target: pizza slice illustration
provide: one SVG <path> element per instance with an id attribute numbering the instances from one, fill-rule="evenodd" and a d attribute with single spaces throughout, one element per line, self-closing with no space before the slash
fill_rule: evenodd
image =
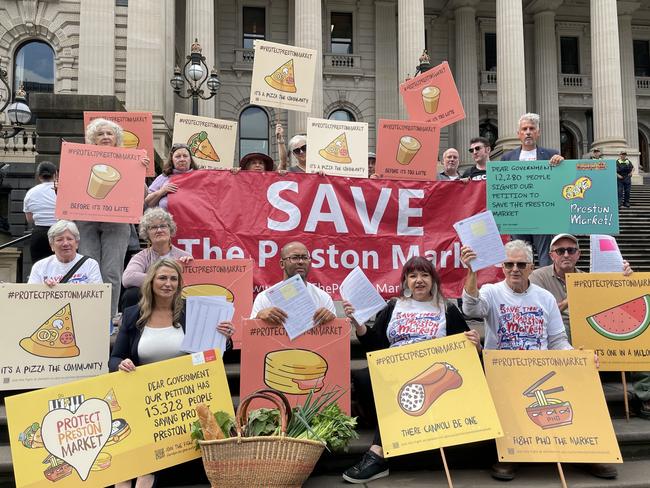
<path id="1" fill-rule="evenodd" d="M 289 60 L 275 70 L 272 74 L 265 77 L 265 82 L 270 86 L 282 92 L 295 93 L 297 90 L 295 85 L 294 66 L 293 59 Z"/>
<path id="2" fill-rule="evenodd" d="M 343 132 L 332 141 L 324 148 L 319 150 L 319 155 L 325 159 L 331 162 L 346 164 L 353 162 L 349 156 L 349 152 L 347 140 L 345 132 Z"/>
<path id="3" fill-rule="evenodd" d="M 221 160 L 209 139 L 206 131 L 201 131 L 190 136 L 187 143 L 191 154 L 201 159 L 217 162 Z"/>
<path id="4" fill-rule="evenodd" d="M 76 344 L 76 341 L 70 304 L 68 303 L 40 325 L 36 331 L 29 337 L 23 338 L 19 344 L 27 352 L 36 356 L 54 358 L 75 357 L 79 355 L 80 351 Z"/>
<path id="5" fill-rule="evenodd" d="M 103 400 L 109 405 L 111 412 L 116 412 L 122 409 L 118 401 L 113 388 L 111 388 L 107 393 L 104 398 Z"/>

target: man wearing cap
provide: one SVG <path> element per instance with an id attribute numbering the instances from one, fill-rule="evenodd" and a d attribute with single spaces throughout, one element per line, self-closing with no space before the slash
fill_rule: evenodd
<path id="1" fill-rule="evenodd" d="M 600 148 L 596 147 L 593 147 L 591 153 L 591 159 L 594 160 L 598 160 L 602 159 L 602 154 Z"/>
<path id="2" fill-rule="evenodd" d="M 459 155 L 458 151 L 454 148 L 448 148 L 443 154 L 442 158 L 442 162 L 444 170 L 438 174 L 438 180 L 456 180 L 460 179 L 460 175 L 457 170 L 459 165 Z"/>
<path id="3" fill-rule="evenodd" d="M 368 152 L 368 177 L 372 178 L 375 174 L 376 156 L 377 155 L 373 152 Z"/>
<path id="4" fill-rule="evenodd" d="M 633 164 L 627 157 L 626 151 L 620 151 L 618 159 L 616 163 L 616 168 L 618 187 L 618 202 L 619 208 L 623 206 L 629 209 L 630 205 L 631 177 L 633 169 Z"/>
<path id="5" fill-rule="evenodd" d="M 279 265 L 283 271 L 283 281 L 297 274 L 301 277 L 307 288 L 308 293 L 316 305 L 317 309 L 313 316 L 314 326 L 328 322 L 336 318 L 336 311 L 331 297 L 324 290 L 306 281 L 310 268 L 311 258 L 307 247 L 299 242 L 290 242 L 281 249 Z M 288 316 L 285 311 L 273 305 L 267 294 L 267 289 L 258 294 L 254 301 L 251 314 L 251 318 L 261 319 L 272 324 L 282 325 Z"/>

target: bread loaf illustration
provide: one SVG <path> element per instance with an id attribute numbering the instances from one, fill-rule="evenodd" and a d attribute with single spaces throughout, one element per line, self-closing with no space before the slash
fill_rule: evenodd
<path id="1" fill-rule="evenodd" d="M 403 411 L 407 414 L 413 416 L 419 416 L 425 413 L 429 408 L 441 395 L 450 390 L 457 389 L 462 385 L 463 381 L 461 376 L 456 368 L 450 364 L 445 362 L 438 362 L 433 364 L 420 374 L 403 385 L 398 394 L 398 403 Z"/>

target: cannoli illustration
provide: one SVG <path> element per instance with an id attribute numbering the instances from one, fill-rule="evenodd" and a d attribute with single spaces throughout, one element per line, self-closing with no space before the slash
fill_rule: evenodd
<path id="1" fill-rule="evenodd" d="M 140 141 L 139 137 L 135 133 L 125 130 L 123 132 L 123 138 L 122 147 L 127 148 L 138 148 Z"/>
<path id="2" fill-rule="evenodd" d="M 325 359 L 317 353 L 308 350 L 298 349 L 289 349 L 270 352 L 265 356 L 264 373 L 264 381 L 267 386 L 285 393 L 297 395 L 308 395 L 312 390 L 316 392 L 322 389 L 328 365 Z"/>
<path id="3" fill-rule="evenodd" d="M 459 388 L 462 384 L 463 380 L 457 369 L 452 365 L 446 362 L 438 362 L 433 364 L 424 371 L 414 378 L 405 383 L 399 391 L 397 398 L 398 403 L 401 409 L 407 414 L 413 416 L 419 416 L 425 413 L 436 400 L 447 391 Z"/>
<path id="4" fill-rule="evenodd" d="M 403 165 L 408 165 L 419 151 L 421 147 L 421 143 L 416 138 L 406 135 L 408 136 L 404 136 L 400 139 L 396 158 L 397 162 Z"/>
<path id="5" fill-rule="evenodd" d="M 552 371 L 534 383 L 522 393 L 525 397 L 535 398 L 535 401 L 526 408 L 527 415 L 531 421 L 543 429 L 549 429 L 572 424 L 573 416 L 573 411 L 570 402 L 548 397 L 546 395 L 563 391 L 565 387 L 561 386 L 545 390 L 539 387 L 557 373 Z"/>
<path id="6" fill-rule="evenodd" d="M 438 109 L 439 102 L 440 96 L 440 89 L 435 86 L 430 86 L 424 88 L 421 93 L 425 112 L 432 114 L 436 113 Z"/>
<path id="7" fill-rule="evenodd" d="M 26 337 L 21 340 L 19 344 L 27 352 L 36 356 L 52 358 L 57 358 L 74 357 L 79 355 L 80 351 L 76 343 L 70 304 L 66 304 L 38 327 L 38 328 L 30 337 Z"/>
<path id="8" fill-rule="evenodd" d="M 222 286 L 214 284 L 195 284 L 184 286 L 182 290 L 182 298 L 186 298 L 189 296 L 224 296 L 228 302 L 234 302 L 234 295 L 232 291 Z"/>
<path id="9" fill-rule="evenodd" d="M 206 131 L 202 131 L 191 135 L 188 139 L 187 144 L 188 144 L 190 153 L 198 158 L 215 162 L 219 162 L 221 160 L 209 139 Z"/>
<path id="10" fill-rule="evenodd" d="M 353 162 L 349 156 L 349 152 L 347 140 L 345 132 L 343 132 L 332 141 L 324 148 L 319 150 L 319 155 L 325 159 L 331 162 L 346 164 Z"/>
<path id="11" fill-rule="evenodd" d="M 294 93 L 297 91 L 295 84 L 294 67 L 293 59 L 290 59 L 278 68 L 270 75 L 265 76 L 265 82 L 273 88 L 283 92 Z"/>
<path id="12" fill-rule="evenodd" d="M 93 198 L 100 200 L 105 198 L 117 184 L 121 178 L 120 172 L 115 168 L 109 165 L 103 164 L 96 164 L 91 169 L 87 187 L 87 194 Z"/>
<path id="13" fill-rule="evenodd" d="M 72 466 L 64 461 L 50 454 L 51 455 L 47 456 L 43 462 L 43 464 L 49 464 L 48 468 L 44 472 L 45 477 L 50 481 L 55 482 L 71 474 L 73 470 Z"/>

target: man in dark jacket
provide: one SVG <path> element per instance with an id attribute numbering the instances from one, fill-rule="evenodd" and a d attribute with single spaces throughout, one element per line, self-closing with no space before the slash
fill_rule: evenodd
<path id="1" fill-rule="evenodd" d="M 631 177 L 633 170 L 633 164 L 627 157 L 627 153 L 624 151 L 620 151 L 618 159 L 616 163 L 616 168 L 618 188 L 618 203 L 620 209 L 623 205 L 627 208 L 631 207 L 630 206 Z"/>

